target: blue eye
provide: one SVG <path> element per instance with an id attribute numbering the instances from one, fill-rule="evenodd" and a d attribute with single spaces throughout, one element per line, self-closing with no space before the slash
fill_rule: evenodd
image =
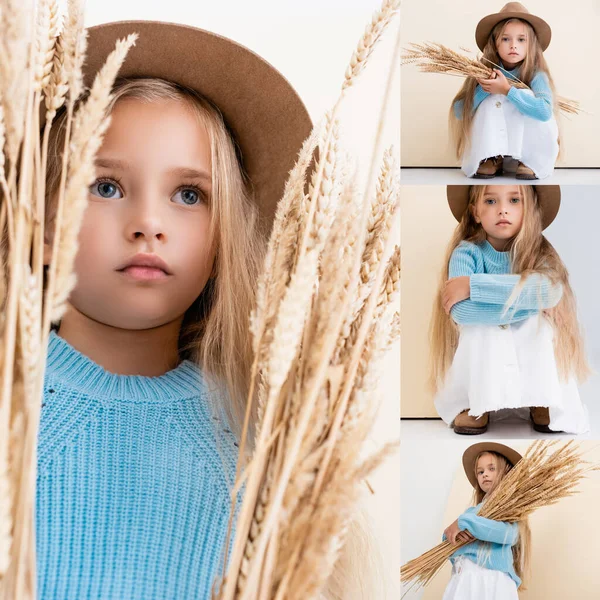
<path id="1" fill-rule="evenodd" d="M 486 204 L 491 204 L 489 205 L 495 204 L 496 200 L 492 198 L 487 198 L 489 199 L 485 199 L 484 202 Z"/>
<path id="2" fill-rule="evenodd" d="M 97 179 L 89 188 L 90 193 L 99 197 L 109 199 L 115 197 L 112 195 L 116 192 L 120 192 L 118 187 L 113 180 L 105 179 Z M 117 198 L 123 198 L 122 194 Z"/>
<path id="3" fill-rule="evenodd" d="M 520 198 L 513 198 L 512 197 L 511 202 L 515 204 L 520 202 Z"/>
<path id="4" fill-rule="evenodd" d="M 188 206 L 194 206 L 202 202 L 204 195 L 200 189 L 195 186 L 189 186 L 180 189 L 176 193 L 174 197 L 180 196 L 184 204 Z"/>

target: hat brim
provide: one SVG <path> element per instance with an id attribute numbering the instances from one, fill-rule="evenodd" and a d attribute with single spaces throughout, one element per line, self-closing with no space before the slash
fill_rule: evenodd
<path id="1" fill-rule="evenodd" d="M 541 185 L 539 186 L 531 186 L 535 189 L 542 212 L 542 228 L 545 229 L 553 222 L 557 215 L 560 207 L 561 197 L 560 185 Z M 447 195 L 449 206 L 453 215 L 458 222 L 460 222 L 467 208 L 469 201 L 469 190 L 471 186 L 467 185 L 447 185 Z"/>
<path id="2" fill-rule="evenodd" d="M 513 467 L 522 459 L 522 455 L 515 450 L 503 444 L 492 442 L 483 442 L 472 445 L 465 450 L 462 461 L 465 473 L 471 484 L 474 488 L 478 487 L 477 478 L 475 472 L 475 460 L 480 453 L 493 451 L 502 455 L 511 463 Z"/>
<path id="3" fill-rule="evenodd" d="M 528 22 L 533 28 L 543 51 L 545 51 L 550 43 L 552 35 L 551 29 L 548 23 L 539 17 L 523 12 L 516 11 L 514 12 L 502 12 L 489 15 L 480 20 L 477 26 L 475 35 L 478 46 L 482 52 L 492 31 L 496 24 L 502 21 L 515 18 Z"/>
<path id="4" fill-rule="evenodd" d="M 255 201 L 258 205 L 263 226 L 270 229 L 277 204 L 282 195 L 289 172 L 293 167 L 303 142 L 310 134 L 312 123 L 305 105 L 288 81 L 272 65 L 250 50 L 231 40 L 208 31 L 184 25 L 155 21 L 119 21 L 88 28 L 88 47 L 84 69 L 84 84 L 89 87 L 115 45 L 116 40 L 135 32 L 140 33 L 137 42 L 130 50 L 118 76 L 126 78 L 154 77 L 163 79 L 194 90 L 210 100 L 219 109 L 241 152 L 244 169 L 249 178 Z"/>

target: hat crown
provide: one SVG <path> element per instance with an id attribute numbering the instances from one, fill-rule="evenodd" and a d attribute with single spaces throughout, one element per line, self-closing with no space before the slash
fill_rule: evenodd
<path id="1" fill-rule="evenodd" d="M 526 14 L 530 14 L 527 8 L 522 4 L 518 2 L 509 2 L 499 11 L 500 13 L 507 12 L 512 13 L 517 12 L 521 12 Z"/>

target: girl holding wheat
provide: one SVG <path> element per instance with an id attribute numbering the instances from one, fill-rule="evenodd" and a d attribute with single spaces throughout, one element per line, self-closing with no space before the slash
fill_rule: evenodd
<path id="1" fill-rule="evenodd" d="M 79 1 L 70 0 L 65 26 L 61 28 L 57 2 L 42 1 L 34 8 L 10 1 L 1 15 L 0 163 L 2 251 L 2 396 L 0 414 L 0 597 L 13 599 L 94 598 L 325 598 L 372 597 L 377 583 L 363 579 L 353 557 L 360 552 L 363 568 L 365 536 L 355 536 L 360 483 L 396 447 L 392 442 L 366 460 L 360 451 L 375 417 L 376 366 L 398 335 L 399 248 L 393 244 L 392 227 L 398 213 L 398 173 L 391 150 L 386 150 L 376 187 L 373 160 L 364 194 L 359 196 L 349 158 L 339 147 L 338 108 L 399 8 L 399 0 L 385 0 L 368 24 L 345 71 L 337 103 L 314 131 L 302 102 L 286 80 L 259 56 L 223 37 L 183 25 L 144 21 L 111 23 L 85 30 Z M 27 24 L 35 16 L 34 40 Z"/>
<path id="2" fill-rule="evenodd" d="M 589 430 L 587 411 L 580 399 L 577 385 L 589 372 L 568 272 L 558 253 L 544 236 L 543 231 L 556 217 L 560 203 L 560 186 L 447 186 L 449 207 L 459 223 L 448 247 L 431 321 L 431 382 L 435 392 L 435 406 L 440 416 L 459 434 L 481 434 L 487 430 L 490 413 L 504 409 L 518 409 L 527 413 L 535 430 L 546 433 L 563 431 L 578 434 Z"/>
<path id="3" fill-rule="evenodd" d="M 122 66 L 109 109 L 111 121 L 96 158 L 96 180 L 91 184 L 74 266 L 77 283 L 69 298 L 68 309 L 49 337 L 38 454 L 37 545 L 40 598 L 210 598 L 212 582 L 220 569 L 229 520 L 231 485 L 234 478 L 252 354 L 248 322 L 267 232 L 285 180 L 312 125 L 302 101 L 279 73 L 258 56 L 226 38 L 186 26 L 154 22 L 110 23 L 89 29 L 85 76 L 89 82 L 119 38 L 139 31 L 139 39 Z M 58 114 L 50 141 L 47 187 L 47 232 L 44 263 L 50 265 L 66 113 Z M 223 63 L 229 64 L 226 84 L 220 73 Z"/>
<path id="4" fill-rule="evenodd" d="M 556 116 L 558 108 L 553 80 L 543 54 L 551 40 L 551 28 L 543 19 L 529 13 L 523 5 L 517 2 L 509 2 L 497 13 L 486 16 L 477 24 L 476 35 L 477 44 L 482 52 L 481 61 L 488 67 L 494 67 L 494 76 L 488 80 L 468 77 L 453 101 L 450 113 L 450 123 L 457 155 L 462 161 L 462 170 L 468 177 L 491 178 L 502 172 L 505 157 L 517 160 L 516 178 L 528 180 L 547 178 L 552 172 L 559 152 L 559 135 Z M 520 89 L 510 84 L 510 79 L 525 83 L 531 89 Z"/>
<path id="5" fill-rule="evenodd" d="M 452 577 L 445 590 L 443 600 L 518 600 L 517 588 L 526 589 L 523 582 L 530 560 L 531 535 L 527 517 L 515 524 L 485 518 L 478 515 L 480 509 L 505 476 L 521 459 L 521 455 L 510 447 L 494 442 L 483 442 L 470 447 L 463 453 L 463 464 L 466 476 L 474 487 L 474 506 L 469 508 L 444 531 L 443 540 L 452 543 L 467 542 L 455 551 L 450 558 L 452 565 Z"/>

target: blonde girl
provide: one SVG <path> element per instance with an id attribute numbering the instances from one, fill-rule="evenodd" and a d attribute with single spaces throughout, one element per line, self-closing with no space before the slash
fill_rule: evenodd
<path id="1" fill-rule="evenodd" d="M 560 204 L 560 188 L 556 186 L 447 186 L 449 207 L 459 223 L 449 244 L 433 309 L 430 331 L 431 365 L 431 381 L 435 395 L 434 402 L 439 415 L 460 434 L 479 434 L 486 431 L 490 412 L 505 409 L 519 409 L 530 417 L 536 430 L 545 433 L 561 431 L 578 434 L 589 430 L 587 411 L 580 401 L 577 385 L 589 372 L 576 312 L 576 305 L 567 270 L 559 255 L 542 232 L 555 219 Z"/>
<path id="2" fill-rule="evenodd" d="M 39 599 L 178 600 L 210 597 L 213 579 L 220 571 L 229 518 L 231 484 L 238 453 L 238 438 L 246 402 L 251 351 L 248 322 L 266 238 L 277 201 L 311 123 L 303 103 L 284 78 L 257 55 L 225 38 L 187 26 L 154 22 L 122 22 L 89 28 L 85 79 L 88 86 L 117 40 L 136 30 L 141 35 L 121 70 L 109 111 L 112 120 L 96 158 L 96 179 L 90 186 L 75 265 L 77 284 L 70 296 L 68 310 L 50 335 L 39 440 L 36 524 Z M 44 262 L 50 264 L 66 118 L 58 117 L 50 145 L 48 174 L 47 227 Z M 345 598 L 344 586 L 352 580 L 337 572 L 328 597 Z"/>
<path id="3" fill-rule="evenodd" d="M 542 19 L 529 13 L 523 5 L 517 2 L 509 2 L 497 13 L 486 16 L 479 23 L 476 30 L 477 43 L 482 52 L 482 61 L 486 66 L 495 68 L 493 78 L 484 80 L 467 79 L 453 101 L 449 117 L 457 156 L 462 162 L 462 169 L 467 177 L 490 178 L 503 172 L 504 158 L 517 160 L 516 178 L 529 180 L 546 178 L 552 173 L 559 151 L 559 133 L 555 116 L 557 109 L 554 83 L 543 53 L 550 43 L 551 27 Z M 520 80 L 531 89 L 519 89 L 510 85 L 509 80 Z"/>
<path id="4" fill-rule="evenodd" d="M 524 590 L 526 574 L 529 569 L 531 541 L 530 527 L 527 520 L 511 523 L 496 521 L 478 516 L 480 509 L 505 476 L 521 458 L 520 454 L 511 448 L 502 444 L 490 442 L 472 445 L 463 454 L 463 464 L 466 474 L 474 489 L 474 506 L 469 508 L 444 531 L 443 539 L 454 544 L 458 542 L 469 542 L 456 550 L 450 559 L 452 563 L 452 577 L 445 590 L 443 600 L 518 600 L 518 589 Z"/>

